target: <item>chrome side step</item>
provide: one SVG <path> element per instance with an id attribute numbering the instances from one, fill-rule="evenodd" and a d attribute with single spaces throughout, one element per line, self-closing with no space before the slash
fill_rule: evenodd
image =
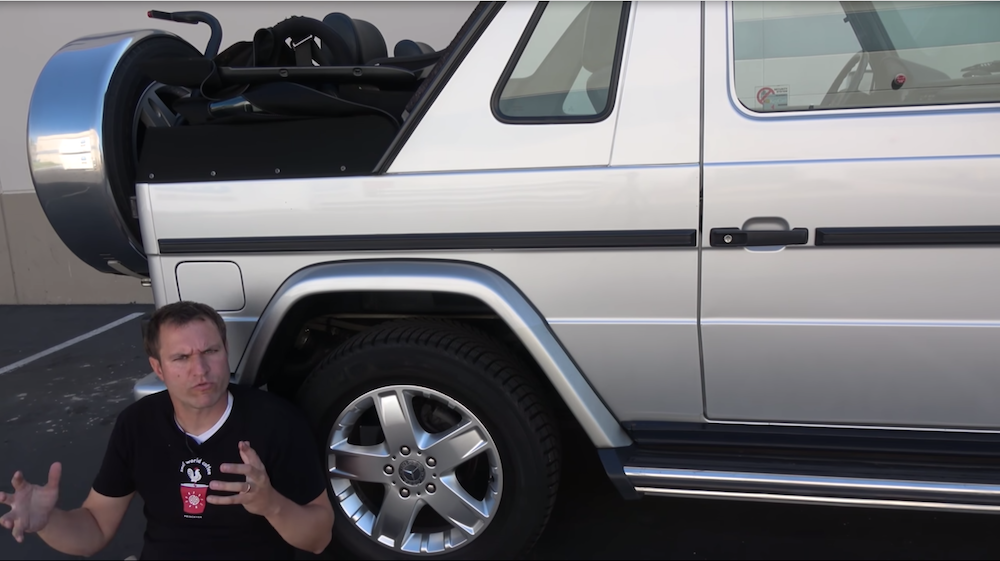
<path id="1" fill-rule="evenodd" d="M 944 482 L 847 477 L 776 474 L 624 466 L 625 477 L 638 493 L 643 495 L 705 498 L 803 504 L 967 512 L 1000 513 L 1000 485 L 976 483 Z"/>

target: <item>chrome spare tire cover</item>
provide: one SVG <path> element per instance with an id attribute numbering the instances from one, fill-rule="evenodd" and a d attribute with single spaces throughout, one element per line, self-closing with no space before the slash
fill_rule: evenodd
<path id="1" fill-rule="evenodd" d="M 138 44 L 155 37 L 166 37 L 185 41 L 170 32 L 151 29 L 82 37 L 65 45 L 50 58 L 37 79 L 29 105 L 27 135 L 29 167 L 35 190 L 47 219 L 63 242 L 81 260 L 102 273 L 121 273 L 108 263 L 115 261 L 139 275 L 149 275 L 137 220 L 131 212 L 134 185 L 111 185 L 106 156 L 109 144 L 104 127 L 109 86 L 122 58 Z M 113 100 L 114 103 L 131 103 L 131 100 Z"/>

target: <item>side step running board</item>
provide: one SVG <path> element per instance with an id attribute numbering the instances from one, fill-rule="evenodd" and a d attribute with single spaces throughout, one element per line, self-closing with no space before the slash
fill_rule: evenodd
<path id="1" fill-rule="evenodd" d="M 643 495 L 707 498 L 787 503 L 906 509 L 1000 513 L 1000 485 L 977 483 L 961 483 L 803 475 L 624 466 L 624 476 L 636 493 Z"/>

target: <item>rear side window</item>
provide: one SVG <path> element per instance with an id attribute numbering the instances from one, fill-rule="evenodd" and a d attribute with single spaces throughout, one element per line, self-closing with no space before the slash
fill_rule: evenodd
<path id="1" fill-rule="evenodd" d="M 604 1 L 590 2 L 540 2 L 495 91 L 492 102 L 494 115 L 505 123 L 543 123 L 598 122 L 611 113 L 621 63 L 629 3 Z"/>
<path id="2" fill-rule="evenodd" d="M 780 112 L 837 109 L 951 105 L 1000 101 L 1000 2 L 926 1 L 884 2 L 765 2 L 738 1 L 730 4 L 733 10 L 734 85 L 739 103 L 755 112 Z"/>

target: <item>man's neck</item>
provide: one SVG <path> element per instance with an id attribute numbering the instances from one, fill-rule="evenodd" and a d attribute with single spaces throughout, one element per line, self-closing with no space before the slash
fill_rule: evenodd
<path id="1" fill-rule="evenodd" d="M 228 407 L 229 391 L 210 408 L 200 409 L 192 409 L 175 402 L 174 407 L 175 417 L 177 422 L 186 433 L 194 435 L 200 435 L 212 428 L 222 417 Z"/>

